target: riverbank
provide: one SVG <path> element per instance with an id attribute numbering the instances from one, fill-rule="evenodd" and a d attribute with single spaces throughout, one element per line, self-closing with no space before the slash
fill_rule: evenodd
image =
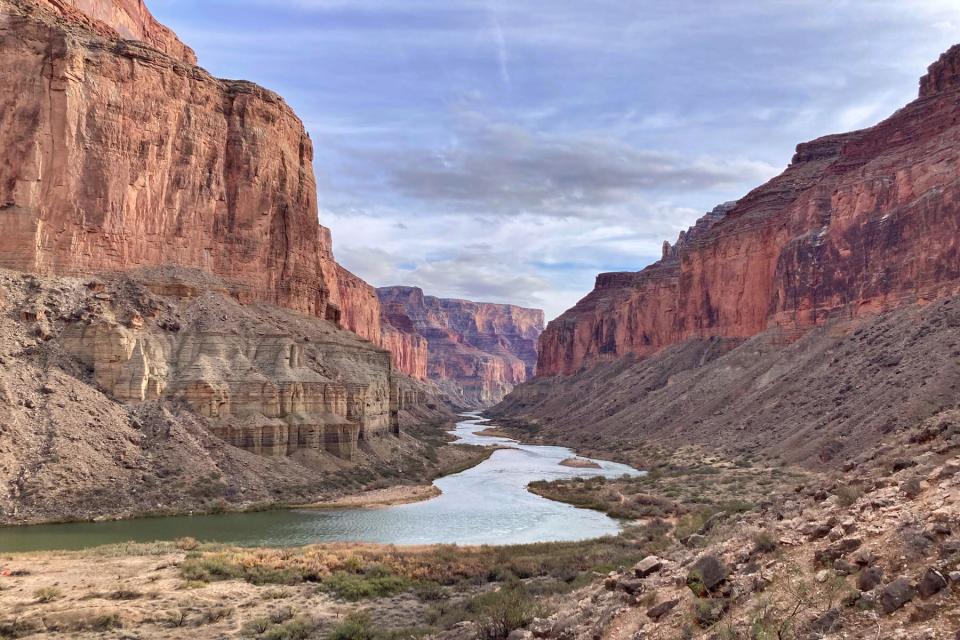
<path id="1" fill-rule="evenodd" d="M 428 485 L 396 486 L 343 497 L 329 501 L 304 505 L 297 508 L 316 509 L 374 508 L 379 508 L 404 504 L 410 504 L 430 499 L 441 495 L 441 490 L 432 484 Z"/>
<path id="2" fill-rule="evenodd" d="M 499 626 L 506 605 L 514 612 L 508 625 L 526 624 L 569 606 L 575 592 L 610 567 L 636 562 L 645 551 L 634 540 L 622 537 L 594 541 L 501 547 L 397 547 L 381 545 L 337 544 L 278 550 L 199 545 L 190 538 L 171 543 L 108 546 L 79 552 L 13 554 L 0 556 L 0 637 L 43 637 L 99 638 L 131 631 L 144 638 L 178 638 L 187 635 L 196 640 L 230 637 L 279 638 L 328 638 L 350 625 L 372 640 L 419 637 L 459 628 L 464 639 L 476 637 L 481 629 Z"/>

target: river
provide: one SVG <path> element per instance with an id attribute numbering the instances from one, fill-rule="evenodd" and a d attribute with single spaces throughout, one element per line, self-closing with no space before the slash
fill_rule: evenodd
<path id="1" fill-rule="evenodd" d="M 290 546 L 337 541 L 389 543 L 403 545 L 443 543 L 450 544 L 510 544 L 587 539 L 619 533 L 620 523 L 599 512 L 577 508 L 534 495 L 525 488 L 532 481 L 578 477 L 636 475 L 642 473 L 629 466 L 601 460 L 599 469 L 571 468 L 558 464 L 575 454 L 565 447 L 526 445 L 507 438 L 477 435 L 489 425 L 476 414 L 465 414 L 452 432 L 461 444 L 506 445 L 513 448 L 496 451 L 489 459 L 466 471 L 436 480 L 442 495 L 423 502 L 380 508 L 354 509 L 299 509 L 198 516 L 167 517 L 110 522 L 43 525 L 20 528 L 0 528 L 0 552 L 82 549 L 111 543 L 168 540 L 189 536 L 201 540 L 248 546 Z"/>

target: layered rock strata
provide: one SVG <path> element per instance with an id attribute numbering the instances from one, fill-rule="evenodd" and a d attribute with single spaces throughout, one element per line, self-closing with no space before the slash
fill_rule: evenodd
<path id="1" fill-rule="evenodd" d="M 218 292 L 215 282 L 194 272 L 177 288 L 165 286 L 166 300 L 177 299 L 175 307 L 142 291 L 139 283 L 125 285 L 134 295 L 118 290 L 97 294 L 94 299 L 103 301 L 100 309 L 71 320 L 58 337 L 65 350 L 85 365 L 92 373 L 98 387 L 120 402 L 132 404 L 158 400 L 178 400 L 209 421 L 211 430 L 232 445 L 263 455 L 290 455 L 301 450 L 323 451 L 351 460 L 361 439 L 399 432 L 400 382 L 391 372 L 390 354 L 316 319 L 257 304 L 242 305 Z M 153 287 L 151 273 L 139 274 L 148 292 Z"/>
<path id="2" fill-rule="evenodd" d="M 201 269 L 222 277 L 230 294 L 240 301 L 265 301 L 340 323 L 373 342 L 379 342 L 379 307 L 373 289 L 335 264 L 328 231 L 318 224 L 312 144 L 300 120 L 279 96 L 250 82 L 219 80 L 193 64 L 193 55 L 167 30 L 156 23 L 139 0 L 0 0 L 0 75 L 4 89 L 0 97 L 0 124 L 4 145 L 0 168 L 0 266 L 34 273 L 75 275 L 169 264 Z"/>
<path id="3" fill-rule="evenodd" d="M 454 400 L 467 407 L 485 407 L 500 401 L 513 387 L 532 377 L 536 358 L 536 341 L 543 328 L 544 318 L 542 311 L 509 305 L 474 302 L 425 296 L 421 289 L 413 287 L 389 287 L 377 289 L 381 302 L 384 334 L 401 347 L 393 350 L 398 365 L 404 372 L 416 377 L 424 376 L 438 384 Z"/>
<path id="4" fill-rule="evenodd" d="M 720 216 L 713 214 L 674 247 L 666 247 L 663 260 L 637 273 L 600 274 L 593 292 L 548 326 L 540 341 L 538 375 L 571 374 L 587 366 L 631 354 L 645 356 L 692 338 L 747 338 L 770 328 L 780 328 L 791 338 L 830 319 L 851 318 L 942 298 L 960 292 L 960 183 L 957 176 L 960 159 L 960 47 L 954 47 L 934 63 L 921 81 L 920 97 L 875 127 L 800 144 L 791 164 L 781 175 L 748 194 Z"/>

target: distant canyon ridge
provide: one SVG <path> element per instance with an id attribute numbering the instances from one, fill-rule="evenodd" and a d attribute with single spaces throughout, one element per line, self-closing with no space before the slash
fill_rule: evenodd
<path id="1" fill-rule="evenodd" d="M 541 310 L 503 304 L 481 303 L 457 299 L 446 299 L 428 296 L 419 288 L 397 286 L 377 289 L 380 301 L 384 343 L 391 347 L 400 369 L 409 375 L 437 383 L 450 399 L 466 407 L 485 407 L 498 403 L 516 386 L 533 377 L 537 356 L 537 341 L 544 327 L 544 314 Z"/>

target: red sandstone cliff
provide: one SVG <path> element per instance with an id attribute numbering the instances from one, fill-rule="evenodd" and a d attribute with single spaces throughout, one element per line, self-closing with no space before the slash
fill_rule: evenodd
<path id="1" fill-rule="evenodd" d="M 393 345 L 395 365 L 410 376 L 421 378 L 426 377 L 438 383 L 454 400 L 471 407 L 482 407 L 497 403 L 515 386 L 532 377 L 536 356 L 536 341 L 544 327 L 543 311 L 507 305 L 435 298 L 414 287 L 388 287 L 377 290 L 382 306 L 382 319 L 385 340 L 389 339 Z"/>
<path id="2" fill-rule="evenodd" d="M 960 292 L 960 86 L 960 46 L 955 46 L 932 65 L 921 83 L 920 97 L 875 127 L 800 144 L 791 164 L 782 174 L 747 195 L 721 216 L 710 216 L 675 247 L 666 247 L 664 259 L 637 273 L 600 274 L 593 292 L 549 325 L 540 340 L 538 375 L 570 374 L 590 364 L 631 354 L 646 355 L 694 337 L 749 337 L 771 327 L 783 327 L 791 336 L 834 317 L 851 317 L 892 309 L 905 304 L 926 302 Z"/>
<path id="3" fill-rule="evenodd" d="M 202 269 L 224 278 L 237 300 L 263 300 L 334 321 L 379 344 L 379 304 L 373 289 L 334 262 L 328 230 L 318 225 L 312 144 L 300 120 L 279 96 L 251 83 L 216 79 L 193 64 L 194 54 L 154 20 L 140 0 L 0 0 L 0 72 L 5 88 L 0 97 L 0 124 L 4 145 L 0 163 L 0 266 L 45 274 L 71 275 L 169 264 Z M 118 35 L 144 41 L 120 40 Z"/>

